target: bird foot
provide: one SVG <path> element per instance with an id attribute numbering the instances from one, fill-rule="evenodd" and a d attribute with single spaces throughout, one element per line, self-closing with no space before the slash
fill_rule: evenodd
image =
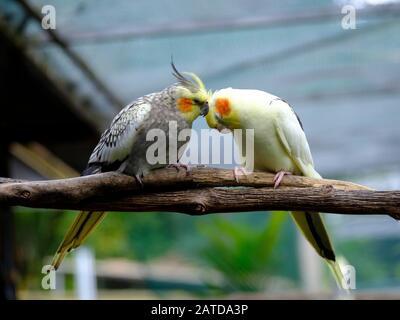
<path id="1" fill-rule="evenodd" d="M 137 174 L 138 175 L 134 175 L 135 181 L 136 179 L 137 185 L 141 188 L 139 189 L 143 189 L 144 188 L 144 184 L 141 176 Z"/>
<path id="2" fill-rule="evenodd" d="M 290 175 L 293 173 L 285 171 L 281 170 L 283 171 L 280 171 L 275 175 L 273 180 L 274 184 L 274 189 L 278 188 L 282 180 L 285 175 Z"/>
<path id="3" fill-rule="evenodd" d="M 180 163 L 176 163 L 178 164 L 171 164 L 166 167 L 169 168 L 175 168 L 179 173 L 180 168 L 181 168 L 185 169 L 186 173 L 186 175 L 188 175 L 191 169 L 192 168 L 188 165 Z"/>
<path id="4" fill-rule="evenodd" d="M 242 176 L 246 176 L 251 174 L 253 172 L 248 170 L 244 167 L 238 166 L 236 166 L 233 171 L 233 174 L 235 179 L 238 184 L 239 182 L 239 177 Z"/>

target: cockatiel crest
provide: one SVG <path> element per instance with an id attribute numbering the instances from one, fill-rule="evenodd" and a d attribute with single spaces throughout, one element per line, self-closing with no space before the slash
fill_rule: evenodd
<path id="1" fill-rule="evenodd" d="M 164 167 L 170 164 L 176 164 L 180 156 L 178 151 L 173 160 L 169 159 L 170 152 L 166 152 L 165 163 L 148 161 L 147 152 L 153 142 L 147 139 L 147 133 L 154 129 L 160 130 L 168 135 L 170 123 L 175 122 L 178 130 L 190 129 L 194 120 L 201 115 L 205 116 L 208 112 L 208 102 L 210 95 L 200 78 L 193 73 L 180 73 L 172 62 L 173 74 L 178 82 L 160 91 L 140 97 L 129 104 L 116 115 L 107 129 L 103 132 L 97 145 L 91 155 L 83 175 L 96 174 L 109 171 L 118 171 L 135 177 L 138 183 L 142 184 L 141 178 L 152 170 Z M 105 218 L 106 212 L 80 212 L 71 226 L 60 245 L 53 260 L 52 264 L 56 270 L 68 252 L 80 246 L 90 233 Z M 184 141 L 177 141 L 175 150 L 179 150 L 187 143 Z"/>
<path id="2" fill-rule="evenodd" d="M 177 106 L 178 110 L 182 112 L 187 119 L 192 121 L 200 115 L 205 116 L 208 112 L 208 101 L 211 96 L 211 91 L 207 91 L 204 84 L 200 78 L 196 74 L 189 72 L 179 72 L 172 61 L 171 64 L 173 71 L 172 73 L 178 81 L 177 86 L 178 95 L 181 97 L 177 99 Z M 185 77 L 186 74 L 189 78 Z"/>

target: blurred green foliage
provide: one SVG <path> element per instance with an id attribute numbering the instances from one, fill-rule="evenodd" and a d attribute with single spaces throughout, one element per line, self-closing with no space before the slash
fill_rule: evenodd
<path id="1" fill-rule="evenodd" d="M 89 237 L 86 244 L 95 248 L 96 258 L 124 257 L 144 261 L 164 254 L 172 246 L 173 238 L 170 234 L 172 220 L 164 214 L 158 213 L 118 213 L 110 213 L 106 218 Z M 36 289 L 40 286 L 41 270 L 42 266 L 49 263 L 58 246 L 77 213 L 72 211 L 62 211 L 39 209 L 34 209 L 18 207 L 15 211 L 17 264 L 22 276 L 21 287 L 31 287 L 32 283 Z"/>
<path id="2" fill-rule="evenodd" d="M 113 212 L 108 214 L 105 220 L 89 238 L 87 244 L 93 246 L 96 250 L 96 255 L 101 258 L 109 257 L 122 257 L 129 258 L 140 261 L 146 261 L 164 254 L 173 244 L 173 238 L 170 231 L 173 223 L 167 215 L 162 213 L 147 213 L 137 212 L 133 213 Z"/>
<path id="3" fill-rule="evenodd" d="M 265 284 L 266 274 L 271 271 L 268 266 L 272 258 L 272 254 L 279 237 L 283 223 L 287 216 L 284 212 L 280 212 L 270 215 L 267 219 L 262 228 L 257 229 L 250 225 L 239 222 L 233 222 L 220 217 L 215 218 L 213 224 L 205 223 L 200 224 L 200 231 L 206 236 L 207 242 L 201 253 L 207 263 L 223 274 L 229 286 L 236 290 L 245 291 L 257 291 L 263 289 Z"/>
<path id="4" fill-rule="evenodd" d="M 54 253 L 58 245 L 61 240 L 60 235 L 72 221 L 73 216 L 73 212 L 67 212 L 63 213 L 56 210 L 36 209 L 17 207 L 15 210 L 15 228 L 16 250 L 16 256 L 17 266 L 20 272 L 21 276 L 20 286 L 24 288 L 30 288 L 34 287 L 36 289 L 40 286 L 41 270 L 44 264 L 48 264 L 50 259 L 45 259 Z M 34 281 L 28 281 L 33 278 Z"/>
<path id="5" fill-rule="evenodd" d="M 349 260 L 348 262 L 356 268 L 357 286 L 360 289 L 367 287 L 380 287 L 384 286 L 393 287 L 400 285 L 400 243 L 398 238 L 372 239 L 362 238 L 364 239 L 350 239 L 346 241 L 342 241 L 338 243 L 338 250 Z"/>
<path id="6" fill-rule="evenodd" d="M 195 217 L 170 213 L 128 213 L 114 212 L 109 214 L 88 239 L 86 245 L 93 247 L 97 258 L 123 257 L 139 261 L 147 261 L 173 253 L 181 256 L 189 263 L 200 266 L 215 267 L 234 283 L 241 281 L 242 285 L 234 285 L 239 289 L 254 287 L 251 272 L 257 278 L 270 267 L 275 273 L 286 269 L 286 276 L 292 277 L 295 270 L 294 263 L 287 263 L 282 267 L 282 263 L 295 258 L 293 250 L 293 229 L 282 233 L 281 227 L 285 215 L 281 214 L 271 215 L 272 219 L 265 213 L 226 214 L 222 217 L 215 215 Z M 16 225 L 16 240 L 18 256 L 18 265 L 24 280 L 22 286 L 37 289 L 40 285 L 41 269 L 44 264 L 48 264 L 57 247 L 76 215 L 76 212 L 33 209 L 19 207 L 15 209 Z M 218 233 L 230 238 L 230 244 L 212 247 Z M 209 263 L 211 255 L 223 257 L 226 265 L 225 269 Z M 280 232 L 286 243 L 282 245 L 287 248 L 281 252 L 272 249 L 281 245 L 277 241 Z M 235 281 L 235 272 L 239 275 Z M 247 278 L 249 282 L 247 286 L 245 284 Z"/>
<path id="7" fill-rule="evenodd" d="M 151 263 L 154 258 L 168 257 L 171 253 L 182 258 L 187 263 L 201 268 L 218 270 L 227 282 L 226 288 L 230 291 L 254 291 L 264 289 L 271 279 L 284 279 L 287 286 L 292 288 L 299 284 L 299 277 L 295 242 L 297 236 L 295 227 L 288 214 L 280 212 L 269 214 L 265 212 L 257 212 L 241 214 L 208 215 L 196 217 L 171 213 L 124 213 L 114 212 L 109 214 L 85 243 L 94 248 L 97 259 L 120 257 Z M 20 287 L 30 289 L 40 289 L 41 267 L 49 262 L 77 212 L 21 208 L 15 208 L 17 262 L 21 277 Z M 337 252 L 343 255 L 357 268 L 357 288 L 387 285 L 392 286 L 400 283 L 400 244 L 397 238 L 380 239 L 336 240 Z"/>

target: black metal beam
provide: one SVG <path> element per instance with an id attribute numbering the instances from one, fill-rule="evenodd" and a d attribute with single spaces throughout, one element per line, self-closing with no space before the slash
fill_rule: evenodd
<path id="1" fill-rule="evenodd" d="M 14 242 L 15 238 L 14 225 L 14 218 L 13 213 L 10 207 L 0 207 L 0 299 L 12 300 L 16 298 L 16 275 L 17 273 L 15 267 L 15 249 Z M 8 176 L 8 151 L 7 153 L 8 146 L 6 142 L 0 140 L 0 176 Z"/>

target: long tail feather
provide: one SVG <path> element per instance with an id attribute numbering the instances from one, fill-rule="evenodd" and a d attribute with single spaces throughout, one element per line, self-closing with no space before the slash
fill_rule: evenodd
<path id="1" fill-rule="evenodd" d="M 344 277 L 335 256 L 334 249 L 326 229 L 322 218 L 319 213 L 305 212 L 292 212 L 292 216 L 300 230 L 308 241 L 316 251 L 328 264 L 335 278 L 338 287 L 344 289 Z"/>
<path id="2" fill-rule="evenodd" d="M 322 217 L 320 213 L 312 212 L 292 212 L 292 216 L 298 226 L 308 241 L 316 251 L 328 264 L 339 288 L 345 289 L 344 284 L 345 286 L 344 276 L 336 259 L 334 248 L 327 231 Z M 312 164 L 307 166 L 302 165 L 302 163 L 298 163 L 300 169 L 304 176 L 311 177 L 317 179 L 322 179 L 321 175 L 314 169 Z"/>
<path id="3" fill-rule="evenodd" d="M 52 265 L 56 271 L 64 259 L 64 258 L 67 253 L 81 245 L 83 242 L 96 226 L 103 220 L 106 215 L 106 212 L 93 212 L 81 211 L 78 215 L 71 226 L 67 232 L 56 253 L 53 259 Z"/>
<path id="4" fill-rule="evenodd" d="M 296 211 L 292 212 L 292 216 L 296 223 L 299 228 L 308 241 L 322 258 L 335 261 L 335 256 L 334 249 L 328 234 L 321 216 L 319 213 L 309 212 L 304 212 Z"/>
<path id="5" fill-rule="evenodd" d="M 346 283 L 346 280 L 340 267 L 340 265 L 338 261 L 334 261 L 326 260 L 327 263 L 335 277 L 336 283 L 338 287 L 338 288 L 343 289 L 349 296 L 350 294 L 350 292 L 348 287 Z"/>

